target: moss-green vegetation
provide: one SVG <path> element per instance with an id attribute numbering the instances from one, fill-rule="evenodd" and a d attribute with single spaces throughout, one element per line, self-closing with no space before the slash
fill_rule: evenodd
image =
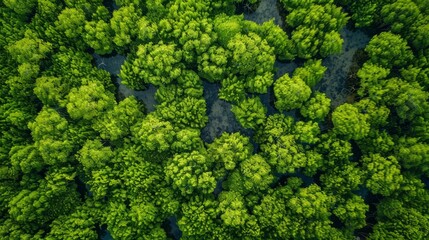
<path id="1" fill-rule="evenodd" d="M 270 20 L 260 25 L 235 14 L 236 9 L 253 10 L 259 1 L 249 0 L 113 0 L 2 0 L 0 7 L 0 239 L 98 239 L 106 229 L 116 239 L 172 239 L 168 222 L 175 218 L 183 239 L 350 239 L 357 237 L 372 239 L 429 239 L 429 4 L 423 0 L 339 1 L 333 0 L 279 0 L 285 23 L 283 29 Z M 316 88 L 327 70 L 322 58 L 342 52 L 343 41 L 340 31 L 346 24 L 374 33 L 353 71 L 356 91 L 353 100 L 333 108 L 327 95 Z M 201 131 L 209 121 L 203 81 L 219 85 L 219 98 L 230 103 L 232 112 L 247 134 L 238 132 L 223 133 L 211 142 L 202 141 Z M 133 96 L 118 100 L 116 78 L 94 64 L 93 53 L 106 56 L 120 54 L 127 57 L 119 75 L 125 85 L 134 90 L 143 90 L 150 84 L 156 87 L 154 111 L 149 113 L 143 102 Z M 275 79 L 275 60 L 286 62 L 296 61 L 298 68 Z M 264 101 L 267 92 L 272 101 Z"/>

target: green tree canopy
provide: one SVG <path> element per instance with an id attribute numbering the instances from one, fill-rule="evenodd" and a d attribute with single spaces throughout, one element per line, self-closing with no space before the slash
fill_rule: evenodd
<path id="1" fill-rule="evenodd" d="M 49 222 L 61 215 L 69 213 L 75 209 L 79 202 L 77 191 L 75 191 L 76 184 L 75 186 L 74 180 L 75 174 L 71 168 L 61 168 L 49 171 L 45 179 L 40 180 L 39 185 L 36 189 L 32 190 L 28 189 L 24 189 L 9 202 L 9 213 L 12 219 L 18 222 L 32 224 L 36 224 L 40 226 Z M 56 204 L 57 208 L 52 208 L 52 204 Z"/>
<path id="2" fill-rule="evenodd" d="M 221 174 L 225 172 L 224 169 L 227 171 L 231 171 L 235 169 L 240 163 L 250 157 L 253 152 L 253 148 L 248 137 L 244 136 L 237 132 L 238 133 L 223 133 L 220 137 L 215 139 L 212 143 L 208 145 L 207 151 L 210 157 L 213 158 L 216 164 L 216 168 L 221 170 Z"/>
<path id="3" fill-rule="evenodd" d="M 424 143 L 420 141 L 416 138 L 401 138 L 399 141 L 399 145 L 397 151 L 397 156 L 399 161 L 403 167 L 407 169 L 414 170 L 417 174 L 422 173 L 429 176 L 429 159 L 428 161 L 429 153 L 429 145 Z"/>
<path id="4" fill-rule="evenodd" d="M 45 42 L 41 39 L 35 39 L 29 36 L 28 36 L 10 45 L 7 49 L 13 59 L 15 59 L 19 64 L 27 63 L 38 64 L 42 59 L 46 58 L 48 54 L 52 51 L 52 46 L 49 42 Z"/>
<path id="5" fill-rule="evenodd" d="M 410 30 L 406 30 L 407 27 L 412 25 L 418 20 L 420 13 L 418 6 L 412 1 L 408 0 L 399 0 L 388 4 L 384 5 L 381 11 L 381 16 L 383 17 L 383 21 L 387 24 L 391 25 L 391 32 L 399 34 L 403 33 L 404 34 Z"/>
<path id="6" fill-rule="evenodd" d="M 274 23 L 274 19 L 263 23 L 262 24 L 259 31 L 257 32 L 260 36 L 265 38 L 270 46 L 274 48 L 274 52 L 278 60 L 284 61 L 287 60 L 293 60 L 296 54 L 295 51 L 294 46 L 291 40 L 285 31 L 279 26 Z"/>
<path id="7" fill-rule="evenodd" d="M 370 191 L 376 194 L 380 194 L 384 196 L 389 196 L 393 194 L 397 190 L 400 188 L 400 185 L 403 180 L 403 176 L 401 174 L 400 166 L 397 160 L 394 156 L 390 156 L 386 158 L 378 154 L 371 154 L 362 158 L 363 166 L 367 174 L 368 178 L 366 181 L 366 185 Z"/>
<path id="8" fill-rule="evenodd" d="M 83 36 L 83 40 L 92 48 L 94 49 L 97 54 L 110 54 L 114 48 L 112 39 L 113 31 L 108 23 L 102 20 L 97 21 L 90 21 L 85 24 L 84 28 L 85 32 Z"/>
<path id="9" fill-rule="evenodd" d="M 28 1 L 24 0 L 6 0 L 2 2 L 4 3 L 4 5 L 11 9 L 18 14 L 26 16 L 27 15 L 33 12 L 37 4 L 37 0 L 32 0 Z"/>
<path id="10" fill-rule="evenodd" d="M 286 18 L 286 22 L 289 27 L 293 28 L 291 35 L 291 39 L 295 47 L 298 57 L 308 59 L 318 55 L 322 57 L 326 57 L 330 55 L 341 53 L 343 41 L 338 31 L 345 26 L 349 18 L 346 14 L 342 12 L 342 8 L 337 6 L 332 3 L 334 1 L 308 1 L 300 2 L 296 1 L 282 0 L 283 6 L 290 11 Z"/>
<path id="11" fill-rule="evenodd" d="M 140 144 L 146 149 L 150 151 L 155 151 L 159 152 L 168 151 L 174 139 L 175 133 L 173 130 L 173 126 L 170 122 L 161 120 L 153 114 L 149 114 L 141 121 L 137 122 L 137 124 L 132 127 L 131 132 L 136 142 Z"/>
<path id="12" fill-rule="evenodd" d="M 232 56 L 230 62 L 230 72 L 233 74 L 237 74 L 241 75 L 246 79 L 245 84 L 247 89 L 251 92 L 262 93 L 266 93 L 267 88 L 273 83 L 272 74 L 275 58 L 272 48 L 268 45 L 267 41 L 262 39 L 256 33 L 250 33 L 246 35 L 237 34 L 228 42 L 227 49 L 231 51 Z"/>
<path id="13" fill-rule="evenodd" d="M 369 43 L 365 48 L 365 50 L 368 54 L 370 58 L 370 62 L 381 66 L 386 68 L 399 67 L 403 67 L 407 65 L 413 58 L 413 54 L 408 45 L 406 41 L 399 35 L 394 34 L 390 32 L 383 32 L 373 37 Z"/>
<path id="14" fill-rule="evenodd" d="M 238 103 L 238 105 L 233 105 L 231 109 L 239 123 L 245 128 L 257 129 L 258 127 L 262 125 L 265 120 L 267 111 L 265 106 L 262 103 L 259 97 L 255 97 L 253 98 L 249 98 L 243 101 Z"/>
<path id="15" fill-rule="evenodd" d="M 138 33 L 137 23 L 139 19 L 141 14 L 139 8 L 137 8 L 132 4 L 128 6 L 124 6 L 113 12 L 113 16 L 110 20 L 110 25 L 113 31 L 114 31 L 114 35 L 113 40 L 114 44 L 120 48 L 124 48 L 133 41 L 136 37 Z"/>
<path id="16" fill-rule="evenodd" d="M 110 162 L 111 162 L 113 158 L 113 154 L 112 150 L 108 147 L 103 146 L 102 142 L 97 139 L 95 140 L 87 140 L 82 148 L 77 152 L 77 157 L 86 172 L 90 172 L 94 170 L 100 169 L 104 167 Z"/>
<path id="17" fill-rule="evenodd" d="M 313 96 L 307 101 L 304 104 L 300 109 L 300 113 L 305 117 L 311 120 L 317 121 L 321 121 L 325 119 L 329 112 L 331 107 L 331 100 L 323 93 L 319 92 L 315 92 Z"/>
<path id="18" fill-rule="evenodd" d="M 297 169 L 307 167 L 307 158 L 303 146 L 297 143 L 294 135 L 285 135 L 278 138 L 274 143 L 270 143 L 261 145 L 261 149 L 266 157 L 267 161 L 273 168 L 276 172 L 281 173 L 294 173 Z"/>
<path id="19" fill-rule="evenodd" d="M 397 200 L 386 200 L 381 202 L 377 208 L 377 218 L 379 221 L 374 227 L 374 232 L 370 235 L 370 239 L 375 239 L 396 238 L 400 239 L 413 238 L 417 239 L 421 238 L 423 239 L 429 236 L 428 228 L 424 227 L 428 224 L 428 219 L 420 212 L 415 209 L 403 206 L 403 203 Z"/>
<path id="20" fill-rule="evenodd" d="M 155 113 L 154 114 L 158 115 L 161 119 L 166 120 L 170 122 L 176 126 L 181 128 L 185 127 L 198 128 L 200 129 L 204 127 L 208 121 L 208 117 L 205 115 L 206 109 L 206 104 L 205 99 L 200 98 L 188 97 L 175 99 L 170 102 L 164 102 L 158 105 Z"/>
<path id="21" fill-rule="evenodd" d="M 176 79 L 181 75 L 183 66 L 181 62 L 182 58 L 182 51 L 176 49 L 176 45 L 172 44 L 164 44 L 162 41 L 157 44 L 152 44 L 152 43 L 139 46 L 134 59 L 129 59 L 121 68 L 121 72 L 119 76 L 121 77 L 123 83 L 133 89 L 139 90 L 143 89 L 143 83 L 150 83 L 157 86 L 170 83 Z"/>
<path id="22" fill-rule="evenodd" d="M 190 195 L 200 192 L 198 193 L 208 194 L 213 192 L 216 186 L 216 180 L 210 170 L 213 164 L 213 160 L 212 160 L 204 154 L 194 151 L 190 153 L 177 154 L 171 159 L 165 168 L 165 172 L 166 176 L 168 182 L 172 183 L 174 189 L 177 189 L 181 194 L 186 195 Z"/>
<path id="23" fill-rule="evenodd" d="M 366 214 L 369 210 L 369 206 L 365 202 L 363 198 L 357 195 L 352 195 L 352 197 L 346 200 L 346 202 L 339 205 L 333 212 L 344 224 L 347 228 L 347 231 L 350 231 L 364 227 L 366 224 Z"/>
<path id="24" fill-rule="evenodd" d="M 352 191 L 356 191 L 363 183 L 364 179 L 363 170 L 359 168 L 356 163 L 352 163 L 342 165 L 330 168 L 323 174 L 321 175 L 320 179 L 322 183 L 322 187 L 323 187 L 325 191 L 329 192 L 336 195 L 344 195 L 348 194 Z"/>
<path id="25" fill-rule="evenodd" d="M 82 35 L 84 32 L 85 20 L 85 15 L 84 11 L 78 8 L 66 8 L 59 14 L 58 19 L 55 23 L 56 29 L 57 30 L 62 33 L 71 41 L 81 41 Z"/>
<path id="26" fill-rule="evenodd" d="M 274 93 L 276 98 L 275 105 L 277 109 L 281 111 L 285 110 L 288 111 L 293 109 L 300 108 L 303 104 L 305 102 L 309 99 L 311 94 L 311 90 L 309 86 L 303 81 L 301 77 L 295 75 L 291 78 L 288 74 L 286 74 L 275 81 L 274 85 Z"/>
<path id="27" fill-rule="evenodd" d="M 263 124 L 257 131 L 255 136 L 255 140 L 259 143 L 272 143 L 278 140 L 282 136 L 288 134 L 292 134 L 294 129 L 294 120 L 292 117 L 277 113 L 272 115 L 268 116 Z"/>
<path id="28" fill-rule="evenodd" d="M 130 135 L 131 131 L 131 127 L 133 126 L 143 118 L 144 114 L 143 115 L 144 108 L 143 104 L 138 101 L 135 97 L 131 96 L 131 97 L 126 98 L 120 102 L 94 122 L 93 128 L 100 133 L 100 137 L 104 139 L 108 139 L 112 141 L 118 140 Z"/>
<path id="29" fill-rule="evenodd" d="M 368 122 L 368 116 L 359 112 L 358 108 L 351 104 L 345 103 L 336 108 L 332 114 L 332 121 L 334 125 L 334 131 L 339 134 L 344 136 L 347 139 L 352 139 L 356 140 L 360 139 L 364 137 L 368 134 L 370 129 L 370 125 Z"/>
<path id="30" fill-rule="evenodd" d="M 69 215 L 63 215 L 53 221 L 51 225 L 51 230 L 46 238 L 47 239 L 64 239 L 64 240 L 72 238 L 87 239 L 94 239 L 98 237 L 95 225 L 97 224 L 95 220 L 91 213 L 92 210 L 88 207 L 77 210 Z"/>
<path id="31" fill-rule="evenodd" d="M 66 106 L 67 106 L 67 111 L 72 119 L 79 120 L 79 119 L 90 120 L 99 117 L 104 111 L 109 110 L 113 108 L 115 104 L 115 100 L 113 95 L 109 92 L 105 91 L 104 86 L 100 83 L 96 81 L 89 81 L 88 83 L 78 88 L 71 89 L 67 97 L 68 102 Z"/>
<path id="32" fill-rule="evenodd" d="M 296 76 L 301 78 L 308 86 L 312 88 L 313 87 L 321 80 L 322 80 L 324 74 L 327 69 L 326 67 L 322 65 L 322 61 L 320 59 L 318 60 L 309 60 L 304 63 L 303 67 L 296 68 L 293 73 L 293 76 Z"/>

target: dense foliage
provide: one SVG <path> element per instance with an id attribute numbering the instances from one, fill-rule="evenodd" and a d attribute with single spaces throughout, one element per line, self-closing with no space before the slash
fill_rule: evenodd
<path id="1" fill-rule="evenodd" d="M 429 239 L 429 2 L 424 0 L 336 1 L 332 0 L 279 0 L 285 24 L 283 28 L 270 21 L 259 24 L 247 20 L 236 12 L 256 8 L 258 0 L 114 0 L 2 0 L 0 6 L 0 239 L 98 239 L 106 230 L 115 239 L 196 239 L 351 239 L 358 237 L 373 239 Z M 322 59 L 343 50 L 341 31 L 348 23 L 374 34 L 362 54 L 353 84 L 356 89 L 345 102 L 334 108 L 329 97 L 316 88 L 327 70 Z M 225 132 L 210 142 L 203 141 L 201 130 L 210 122 L 204 91 L 205 81 L 220 86 L 218 98 L 231 104 L 231 111 L 245 132 Z M 144 90 L 150 85 L 156 88 L 154 111 L 148 112 L 144 102 L 133 96 L 120 96 L 116 79 L 119 75 L 123 84 L 134 90 Z M 126 59 L 118 76 L 105 71 L 93 58 L 98 54 L 103 56 L 124 55 Z M 291 62 L 295 60 L 300 67 L 275 79 L 275 61 Z M 172 234 L 171 225 L 176 223 L 181 234 Z M 273 97 L 268 103 L 261 99 L 266 94 Z"/>

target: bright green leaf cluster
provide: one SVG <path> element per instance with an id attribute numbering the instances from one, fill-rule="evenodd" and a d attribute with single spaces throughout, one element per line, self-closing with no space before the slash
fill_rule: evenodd
<path id="1" fill-rule="evenodd" d="M 368 122 L 368 116 L 359 112 L 358 108 L 351 104 L 345 103 L 336 108 L 332 114 L 332 121 L 334 125 L 334 130 L 335 132 L 344 136 L 348 139 L 353 139 L 357 140 L 362 138 L 366 136 L 369 132 L 370 128 L 370 124 Z"/>
<path id="2" fill-rule="evenodd" d="M 274 92 L 276 99 L 275 105 L 278 110 L 282 111 L 284 110 L 289 111 L 293 109 L 300 108 L 303 104 L 305 102 L 310 98 L 311 91 L 310 87 L 299 77 L 294 75 L 291 79 L 288 74 L 286 74 L 275 81 L 274 85 Z"/>
<path id="3" fill-rule="evenodd" d="M 245 128 L 257 129 L 261 125 L 264 123 L 266 116 L 267 111 L 265 107 L 262 103 L 259 97 L 255 97 L 253 98 L 249 98 L 241 102 L 237 105 L 233 105 L 231 109 L 239 123 Z"/>

